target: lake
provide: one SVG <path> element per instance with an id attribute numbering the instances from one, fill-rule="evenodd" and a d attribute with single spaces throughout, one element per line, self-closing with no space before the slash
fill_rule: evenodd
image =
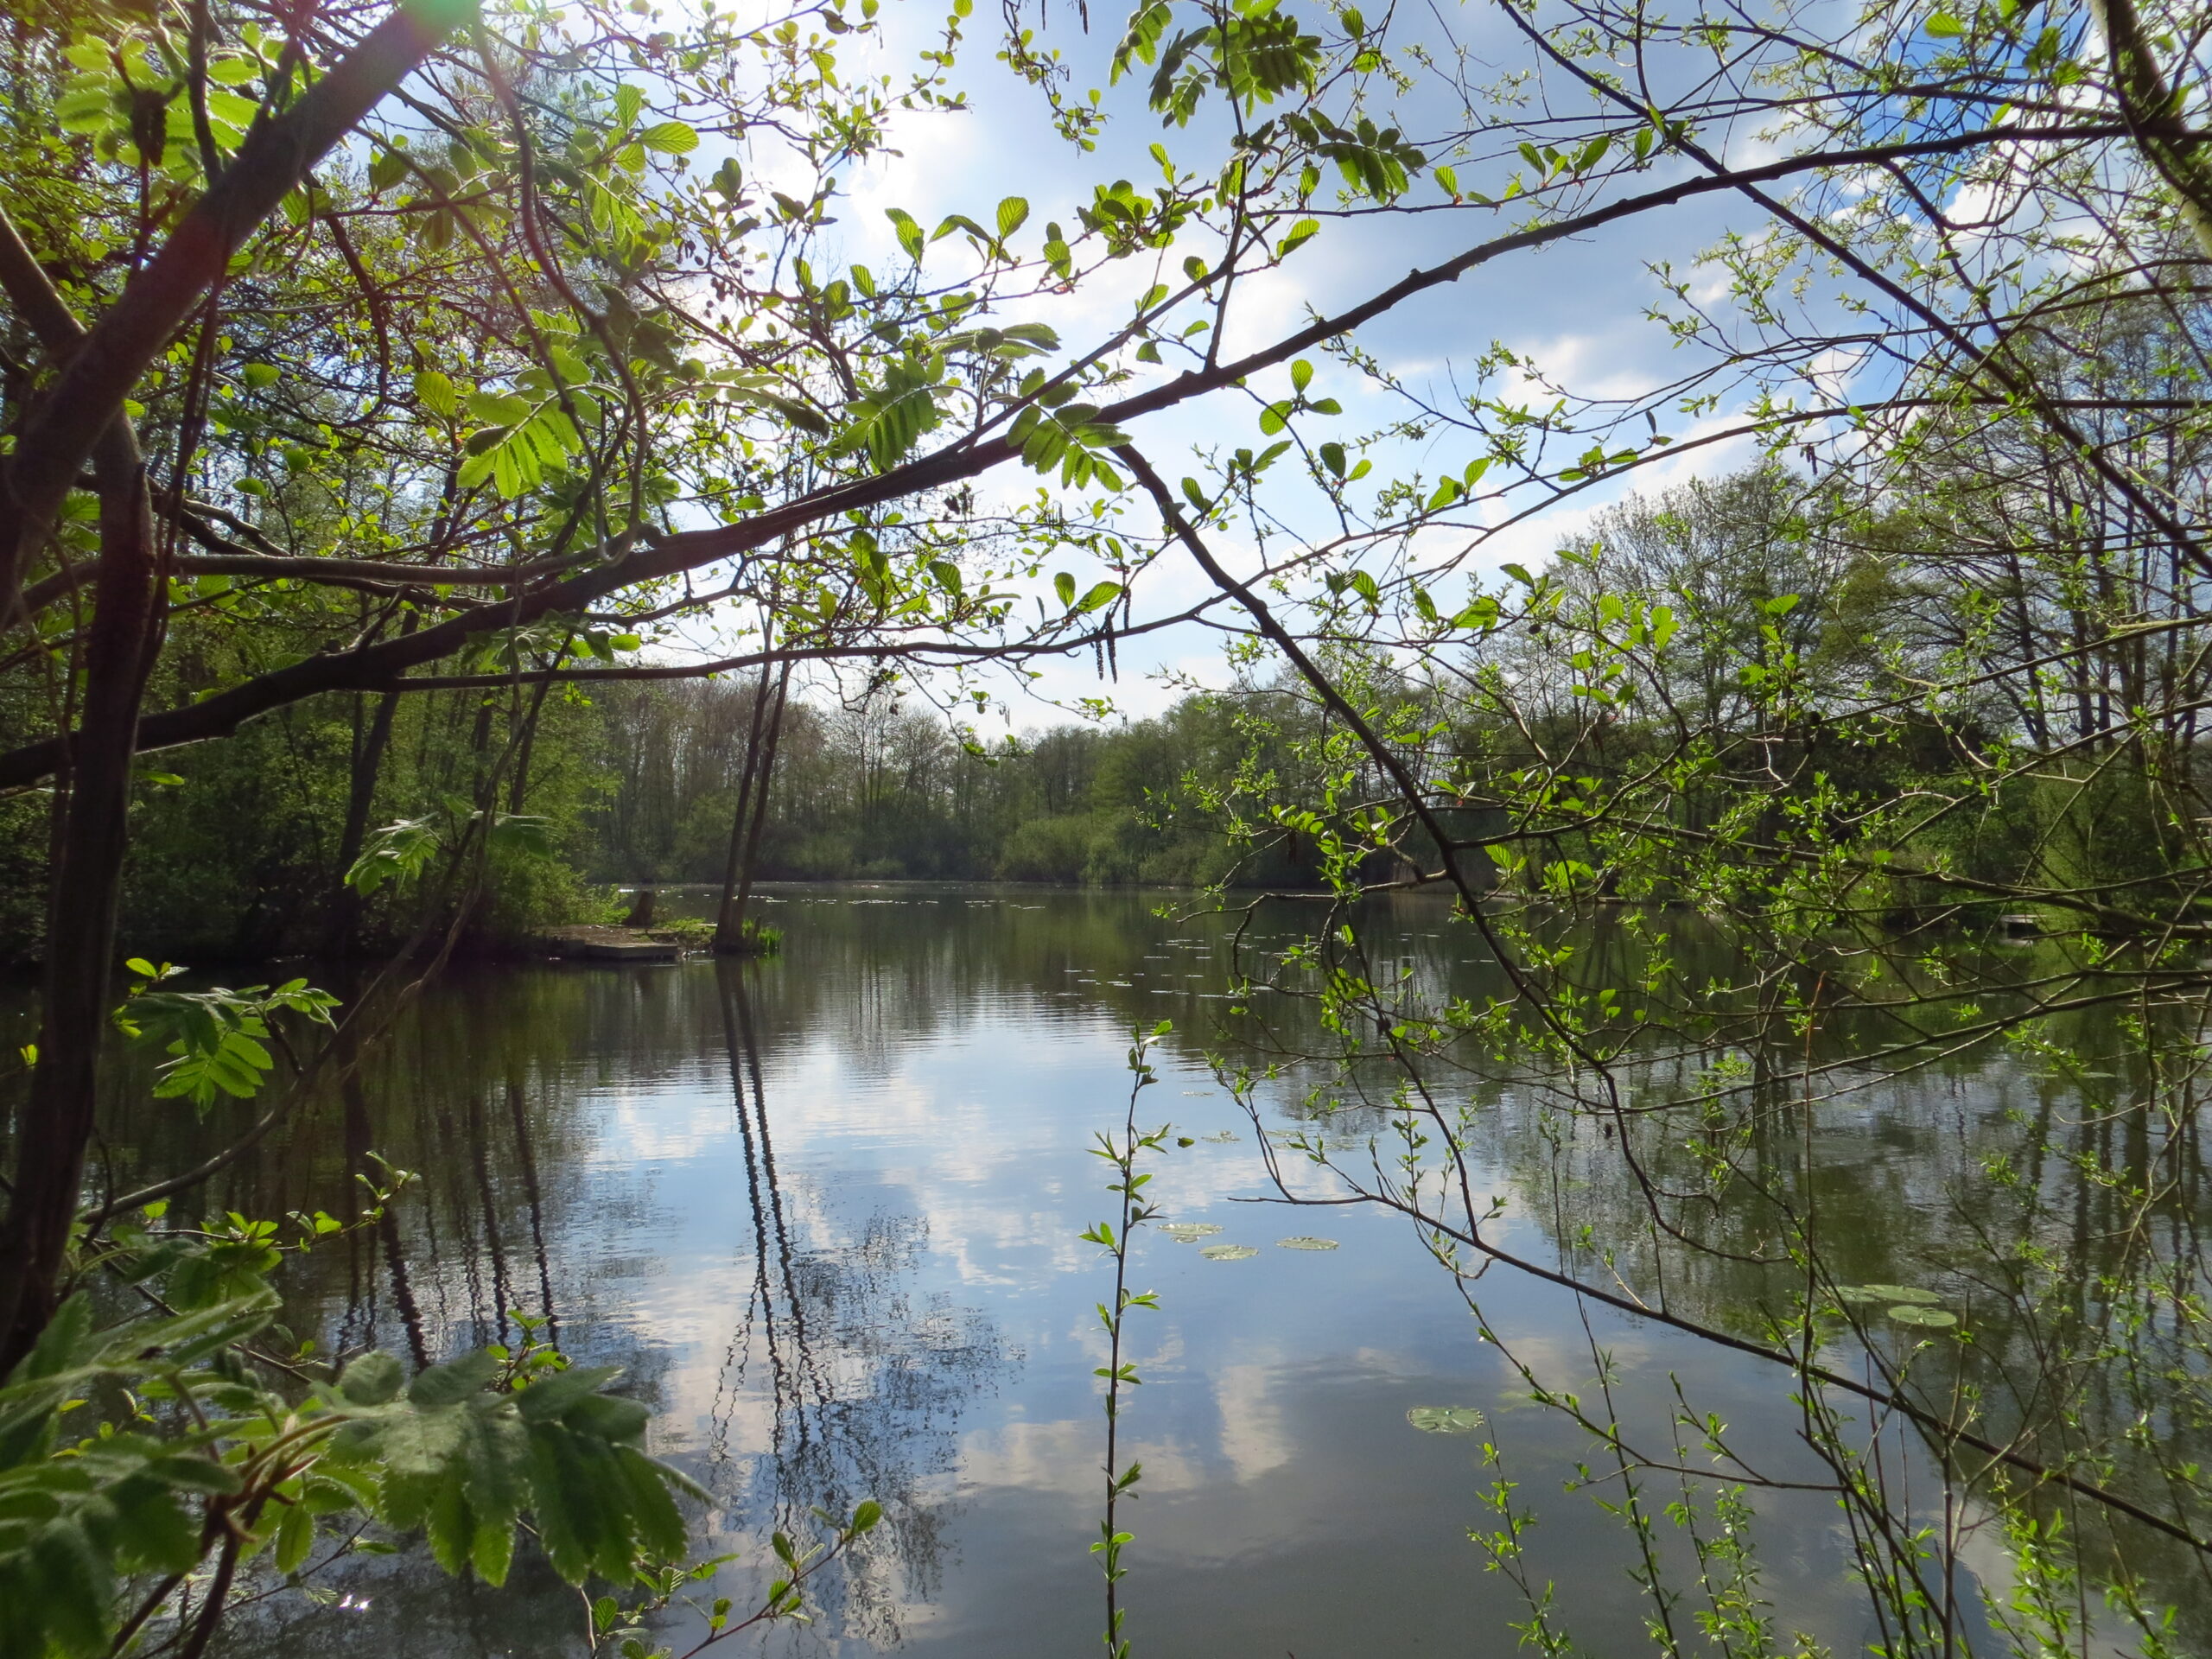
<path id="1" fill-rule="evenodd" d="M 448 971 L 359 1075 L 222 1178 L 208 1202 L 252 1215 L 358 1208 L 350 1186 L 373 1154 L 416 1175 L 387 1218 L 288 1266 L 296 1328 L 327 1345 L 378 1344 L 424 1363 L 517 1334 L 507 1309 L 551 1313 L 557 1341 L 578 1360 L 616 1362 L 655 1415 L 651 1445 L 714 1495 L 701 1554 L 734 1553 L 711 1593 L 758 1596 L 772 1529 L 812 1536 L 811 1509 L 880 1501 L 887 1522 L 862 1551 L 818 1581 L 815 1623 L 731 1642 L 729 1649 L 1020 1659 L 1098 1650 L 1103 1331 L 1113 1264 L 1078 1235 L 1115 1211 L 1093 1138 L 1123 1122 L 1131 1028 L 1168 1020 L 1136 1117 L 1190 1141 L 1151 1164 L 1161 1219 L 1220 1229 L 1189 1242 L 1141 1229 L 1129 1275 L 1160 1307 L 1130 1314 L 1128 1354 L 1144 1379 L 1123 1408 L 1123 1457 L 1143 1463 L 1122 1593 L 1136 1652 L 1160 1656 L 1507 1653 L 1529 1616 L 1524 1589 L 1468 1535 L 1501 1524 L 1488 1493 L 1534 1512 L 1520 1576 L 1586 1652 L 1645 1651 L 1649 1605 L 1602 1446 L 1529 1392 L 1481 1321 L 1548 1386 L 1596 1394 L 1601 1350 L 1621 1421 L 1656 1445 L 1675 1433 L 1676 1395 L 1726 1421 L 1730 1452 L 1786 1489 L 1757 1493 L 1751 1534 L 1779 1624 L 1847 1653 L 1875 1638 L 1840 1515 L 1801 1439 L 1787 1371 L 1501 1268 L 1459 1286 L 1405 1219 L 1369 1206 L 1294 1207 L 1275 1201 L 1257 1135 L 1322 1133 L 1354 1149 L 1382 1113 L 1311 1122 L 1295 1056 L 1254 1092 L 1258 1124 L 1221 1084 L 1208 1054 L 1241 1064 L 1300 1029 L 1296 1008 L 1229 995 L 1228 918 L 1160 914 L 1192 895 L 886 886 L 772 891 L 763 912 L 785 936 L 767 962 L 471 966 Z M 501 1591 L 453 1583 L 405 1551 L 352 1560 L 238 1615 L 232 1653 L 531 1655 L 584 1651 L 583 1602 L 526 1558 Z M 1915 1281 L 1942 1264 L 1937 1177 L 2001 1128 L 2034 1083 L 1998 1064 L 1963 1060 L 1858 1097 L 1821 1125 L 1852 1174 L 1822 1199 L 1849 1217 L 1861 1276 Z M 1497 1236 L 1541 1257 L 1562 1233 L 1561 1189 L 1602 1224 L 1620 1199 L 1588 1168 L 1541 1198 L 1532 1173 L 1573 1154 L 1505 1089 L 1493 1098 L 1478 1174 L 1504 1203 Z M 1370 943 L 1409 973 L 1475 997 L 1504 987 L 1443 904 L 1410 897 L 1376 907 Z M 141 1100 L 119 1103 L 115 1155 L 137 1168 L 176 1168 L 243 1119 Z M 1724 1323 L 1759 1283 L 1710 1268 L 1681 1294 Z M 1248 923 L 1246 949 L 1280 952 L 1316 913 L 1287 904 Z M 1691 1560 L 1684 1531 L 1660 1521 L 1654 1548 L 1671 1571 Z M 1318 1197 L 1341 1190 L 1294 1157 L 1285 1179 Z M 2005 1563 L 1993 1545 L 1967 1558 L 2001 1592 Z M 1647 1477 L 1654 1511 L 1681 1494 Z"/>

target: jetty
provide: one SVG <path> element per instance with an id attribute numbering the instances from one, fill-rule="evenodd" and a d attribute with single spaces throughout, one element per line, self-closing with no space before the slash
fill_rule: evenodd
<path id="1" fill-rule="evenodd" d="M 683 948 L 674 937 L 656 937 L 647 930 L 611 925 L 580 925 L 558 929 L 545 936 L 543 942 L 547 954 L 563 959 L 625 963 L 674 963 L 680 959 Z"/>

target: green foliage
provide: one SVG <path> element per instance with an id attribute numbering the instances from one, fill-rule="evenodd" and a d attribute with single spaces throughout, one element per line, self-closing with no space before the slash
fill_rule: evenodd
<path id="1" fill-rule="evenodd" d="M 345 1423 L 332 1440 L 328 1458 L 335 1465 L 375 1471 L 378 1517 L 397 1530 L 424 1529 L 435 1560 L 449 1573 L 472 1569 L 489 1584 L 505 1580 L 518 1520 L 527 1511 L 552 1567 L 571 1584 L 594 1573 L 619 1584 L 629 1579 L 638 1560 L 664 1560 L 681 1555 L 685 1531 L 671 1491 L 702 1497 L 690 1483 L 639 1449 L 648 1416 L 643 1406 L 605 1393 L 618 1368 L 565 1369 L 521 1376 L 500 1354 L 481 1351 L 417 1374 L 400 1397 L 398 1368 L 387 1361 L 357 1379 L 358 1363 L 340 1380 Z"/>
<path id="2" fill-rule="evenodd" d="M 275 1298 L 264 1294 L 171 1319 L 134 1321 L 118 1331 L 97 1331 L 89 1298 L 72 1298 L 0 1389 L 0 1583 L 12 1615 L 0 1628 L 0 1650 L 11 1659 L 104 1653 L 115 1628 L 120 1584 L 133 1573 L 182 1574 L 200 1560 L 207 1546 L 195 1510 L 236 1502 L 253 1477 L 225 1453 L 264 1440 L 263 1418 L 227 1414 L 216 1396 L 242 1404 L 236 1385 L 207 1363 L 270 1323 Z M 130 1423 L 64 1421 L 86 1407 L 86 1395 L 110 1383 L 135 1389 L 149 1398 L 197 1402 L 203 1391 L 218 1411 L 208 1425 L 171 1434 L 149 1433 Z"/>
<path id="3" fill-rule="evenodd" d="M 1091 1152 L 1111 1166 L 1115 1178 L 1106 1188 L 1119 1200 L 1116 1219 L 1095 1223 L 1079 1236 L 1096 1246 L 1115 1262 L 1112 1303 L 1099 1303 L 1096 1311 L 1109 1343 L 1108 1363 L 1094 1371 L 1105 1382 L 1104 1411 L 1107 1425 L 1104 1470 L 1106 1482 L 1099 1539 L 1089 1548 L 1100 1560 L 1105 1590 L 1105 1644 L 1113 1659 L 1126 1659 L 1131 1645 L 1122 1631 L 1127 1611 L 1119 1603 L 1119 1585 L 1128 1573 L 1121 1556 L 1134 1535 L 1119 1526 L 1119 1504 L 1138 1497 L 1141 1463 L 1120 1463 L 1118 1430 L 1123 1389 L 1141 1384 L 1136 1363 L 1125 1358 L 1126 1317 L 1134 1309 L 1158 1309 L 1158 1293 L 1134 1291 L 1128 1286 L 1129 1245 L 1134 1230 L 1157 1217 L 1159 1207 L 1144 1191 L 1154 1178 L 1150 1172 L 1139 1173 L 1139 1160 L 1166 1151 L 1171 1130 L 1167 1126 L 1140 1132 L 1135 1116 L 1141 1091 L 1159 1080 L 1148 1057 L 1151 1044 L 1170 1033 L 1172 1023 L 1163 1020 L 1149 1029 L 1135 1030 L 1126 1059 L 1132 1078 L 1125 1123 L 1115 1135 L 1099 1132 Z"/>
<path id="4" fill-rule="evenodd" d="M 784 936 L 782 930 L 757 918 L 747 916 L 741 925 L 741 950 L 742 954 L 759 956 L 774 955 L 780 951 Z"/>
<path id="5" fill-rule="evenodd" d="M 1484 1427 L 1486 1421 L 1480 1409 L 1469 1407 L 1416 1407 L 1408 1409 L 1407 1421 L 1411 1427 L 1425 1433 L 1441 1434 L 1457 1434 L 1476 1433 Z"/>
<path id="6" fill-rule="evenodd" d="M 938 877 L 1105 885 L 1202 885 L 1228 876 L 1257 884 L 1298 884 L 1312 880 L 1302 846 L 1242 844 L 1185 792 L 1185 778 L 1234 776 L 1249 746 L 1234 699 L 1191 698 L 1158 719 L 1114 725 L 1064 726 L 1030 736 L 1017 748 L 969 750 L 940 718 L 874 707 L 826 715 L 795 702 L 787 714 L 758 871 L 766 879 Z M 736 789 L 734 747 L 728 771 L 687 765 L 745 728 L 748 695 L 739 689 L 612 688 L 594 700 L 608 767 L 618 780 L 596 817 L 587 868 L 600 879 L 714 882 L 721 878 Z M 1289 765 L 1283 745 L 1273 744 L 1255 771 Z"/>
<path id="7" fill-rule="evenodd" d="M 14 865 L 35 888 L 61 842 L 27 793 L 82 760 L 97 698 L 145 681 L 131 822 L 130 949 L 182 935 L 243 952 L 518 927 L 584 900 L 570 858 L 633 875 L 708 857 L 730 824 L 732 769 L 678 739 L 624 745 L 659 705 L 572 680 L 696 620 L 734 585 L 762 649 L 867 664 L 870 695 L 795 732 L 768 864 L 798 873 L 982 874 L 999 866 L 1080 870 L 1085 880 L 1228 879 L 1316 883 L 1339 906 L 1299 959 L 1336 1061 L 1426 1083 L 1451 1067 L 1544 1080 L 1556 1146 L 1633 1168 L 1643 1211 L 1614 1237 L 1554 1239 L 1560 1267 L 1600 1295 L 1657 1268 L 1618 1241 L 1692 1240 L 1710 1262 L 1821 1255 L 1802 1207 L 1741 1179 L 1791 1089 L 1850 1093 L 1872 1042 L 1815 1063 L 1829 1024 L 1880 1026 L 1899 1042 L 2065 1046 L 2037 1024 L 2054 1009 L 2132 1004 L 2133 1090 L 2091 1088 L 2090 1121 L 2122 1123 L 2127 1149 L 2035 1140 L 2036 1173 L 1993 1156 L 2021 1251 L 1993 1254 L 1993 1284 L 2060 1249 L 2035 1208 L 2048 1164 L 2085 1169 L 2141 1254 L 2037 1329 L 2052 1421 L 2005 1426 L 2102 1477 L 2190 1414 L 2145 1398 L 2134 1422 L 2084 1450 L 2076 1402 L 2195 1386 L 2203 1294 L 2160 1205 L 2193 1189 L 2202 1046 L 2160 1028 L 2176 1001 L 2201 1004 L 2205 518 L 2203 255 L 2212 252 L 2203 156 L 2173 135 L 2200 64 L 2186 8 L 1878 4 L 1735 16 L 1509 9 L 1496 41 L 1434 12 L 1141 0 L 1110 56 L 1048 54 L 1010 16 L 1001 60 L 1077 159 L 1097 153 L 1107 102 L 1069 89 L 1146 75 L 1145 105 L 1181 156 L 1131 178 L 1074 175 L 1040 236 L 1020 199 L 986 186 L 934 229 L 888 213 L 896 251 L 882 272 L 845 260 L 825 232 L 854 172 L 960 107 L 968 0 L 896 66 L 874 0 L 737 22 L 703 7 L 650 28 L 593 8 L 493 9 L 432 54 L 404 99 L 372 100 L 313 177 L 255 180 L 246 134 L 354 81 L 346 34 L 276 33 L 253 8 L 18 8 L 0 179 L 28 252 L 10 282 L 8 430 L 17 458 L 72 421 L 129 435 L 149 458 L 164 590 L 110 603 L 130 513 L 100 512 L 79 453 L 10 475 L 54 508 L 7 549 L 10 645 L 0 672 Z M 1141 576 L 1221 537 L 1262 561 L 1260 581 L 1213 578 L 1230 693 L 1090 743 L 1048 734 L 1018 759 L 901 711 L 912 664 L 1091 651 L 1105 719 Z M 1491 340 L 1491 307 L 1433 306 L 1441 360 L 1419 386 L 1383 360 L 1369 327 L 1452 283 L 1734 189 L 1745 217 L 1680 269 L 1656 265 L 1623 316 L 1643 316 L 1683 367 L 1578 385 L 1557 349 Z M 146 992 L 137 1028 L 167 1047 L 161 1087 L 206 1106 L 270 1077 L 288 1025 L 318 1022 L 301 988 Z M 1938 1546 L 1897 1522 L 1878 1467 L 1823 1420 L 1799 1362 L 1807 1437 L 1830 1460 L 1893 1650 L 1956 1637 Z M 1452 889 L 1511 990 L 1478 1008 L 1391 981 L 1346 918 L 1385 882 Z M 537 1476 L 439 1479 L 410 1498 L 441 1548 L 482 1569 Z M 1328 235 L 1364 288 L 1320 321 L 1267 317 L 1273 269 Z M 2065 1636 L 2057 1611 L 2086 1582 L 2058 1540 L 1986 1479 L 2023 1560 L 2023 1599 Z M 1123 493 L 1136 415 L 1197 416 L 1169 522 L 1149 491 Z M 1486 1549 L 1530 1605 L 1524 1634 L 1563 1652 L 1549 1587 L 1528 1576 L 1523 1512 L 1498 1474 Z M 1885 1363 L 1982 1341 L 1982 1313 L 1938 1341 L 1950 1311 L 1887 1299 L 1868 1353 Z M 1466 1126 L 1426 1091 L 1400 1096 L 1409 1135 L 1401 1202 L 1466 1150 Z M 1547 1402 L 1616 1454 L 1619 1509 L 1664 1626 L 1637 1481 L 1610 1409 Z M 235 1219 L 180 1281 L 203 1301 L 264 1270 L 269 1235 Z M 1735 476 L 1626 497 L 1686 429 L 1704 455 L 1750 444 L 1767 458 Z M 1610 505 L 1537 567 L 1496 563 L 1497 536 L 1560 506 Z M 554 1546 L 579 1570 L 666 1529 L 641 1497 Z M 1740 1555 L 1715 1562 L 1714 1626 L 1732 1652 L 1767 1647 Z M 435 1420 L 490 1466 L 533 1448 L 521 1406 Z M 1965 943 L 2001 906 L 2041 918 L 2034 978 Z M 1694 978 L 1667 918 L 1725 925 L 1749 964 Z M 207 196 L 282 202 L 205 258 Z M 94 683 L 91 644 L 158 615 L 131 673 Z M 1685 1057 L 1675 1095 L 1624 1103 L 1648 1044 Z M 2201 1510 L 2198 1459 L 2158 1464 L 2149 1487 Z M 1416 213 L 1452 243 L 1416 271 L 1394 252 Z M 79 353 L 50 312 L 137 318 Z M 474 1409 L 315 1397 L 322 1417 Z M 118 366 L 113 408 L 50 394 Z M 1776 1351 L 1815 1352 L 1811 1291 Z M 120 1537 L 93 1509 L 56 1537 Z M 461 7 L 416 8 L 416 22 L 458 22 Z"/>
<path id="8" fill-rule="evenodd" d="M 409 1376 L 395 1357 L 375 1351 L 329 1364 L 283 1329 L 270 1277 L 285 1259 L 384 1221 L 387 1205 L 412 1177 L 390 1170 L 353 1221 L 296 1212 L 284 1225 L 235 1214 L 208 1228 L 175 1224 L 163 1199 L 114 1218 L 79 1251 L 79 1269 L 110 1278 L 153 1310 L 101 1317 L 102 1300 L 83 1289 L 66 1299 L 0 1387 L 0 1594 L 12 1616 L 0 1624 L 0 1659 L 79 1659 L 126 1649 L 156 1620 L 177 1619 L 177 1638 L 203 1647 L 224 1616 L 242 1567 L 261 1559 L 284 1584 L 352 1549 L 420 1532 L 442 1569 L 504 1583 L 524 1533 L 571 1585 L 596 1578 L 645 1607 L 657 1592 L 713 1570 L 682 1567 L 688 1532 L 678 1502 L 705 1494 L 644 1449 L 648 1409 L 613 1391 L 618 1367 L 575 1368 L 544 1338 L 548 1319 L 514 1309 L 523 1340 L 467 1353 Z M 335 1000 L 300 982 L 245 992 L 156 990 L 181 971 L 134 960 L 141 982 L 117 1021 L 141 1041 L 167 1039 L 174 1054 L 158 1092 L 252 1095 L 271 1062 L 258 1042 L 280 1013 L 326 1027 Z M 875 1525 L 881 1511 L 869 1503 L 802 1560 L 779 1538 L 791 1573 L 745 1624 L 800 1616 L 799 1582 Z"/>
<path id="9" fill-rule="evenodd" d="M 339 1000 L 296 978 L 275 988 L 255 986 L 238 990 L 219 987 L 199 992 L 153 989 L 184 970 L 134 957 L 125 965 L 139 978 L 129 1000 L 115 1016 L 118 1027 L 134 1039 L 162 1046 L 169 1058 L 160 1065 L 153 1093 L 158 1097 L 188 1097 L 204 1113 L 220 1095 L 248 1099 L 257 1093 L 276 1061 L 267 1046 L 277 1014 L 296 1014 L 312 1026 L 329 1027 Z"/>
<path id="10" fill-rule="evenodd" d="M 0 1390 L 0 1583 L 22 1614 L 0 1632 L 0 1653 L 29 1656 L 102 1654 L 117 1630 L 123 1581 L 136 1573 L 182 1576 L 211 1552 L 247 1555 L 271 1547 L 279 1572 L 296 1571 L 320 1538 L 366 1519 L 400 1533 L 423 1529 L 440 1565 L 499 1583 L 506 1575 L 518 1526 L 528 1517 L 556 1570 L 575 1583 L 592 1572 L 627 1583 L 640 1564 L 680 1555 L 685 1532 L 673 1495 L 696 1492 L 682 1477 L 639 1450 L 644 1408 L 606 1391 L 613 1370 L 570 1370 L 552 1350 L 482 1351 L 404 1380 L 396 1360 L 373 1352 L 289 1395 L 252 1380 L 255 1341 L 271 1326 L 277 1304 L 264 1283 L 251 1291 L 175 1317 L 141 1317 L 99 1329 L 88 1296 L 73 1297 Z"/>
<path id="11" fill-rule="evenodd" d="M 488 816 L 459 798 L 448 798 L 440 814 L 394 822 L 371 832 L 359 857 L 346 874 L 346 884 L 366 897 L 390 882 L 417 880 L 439 856 L 456 844 Z M 485 843 L 493 849 L 512 849 L 543 855 L 550 854 L 552 845 L 547 821 L 543 816 L 492 812 Z"/>

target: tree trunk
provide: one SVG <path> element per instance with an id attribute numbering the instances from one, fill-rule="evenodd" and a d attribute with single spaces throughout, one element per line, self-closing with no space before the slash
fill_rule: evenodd
<path id="1" fill-rule="evenodd" d="M 62 857 L 53 875 L 55 925 L 47 943 L 40 1044 L 17 1148 L 12 1199 L 0 1239 L 0 1373 L 25 1354 L 47 1324 L 60 1294 L 94 1120 L 99 1051 L 108 1028 L 119 886 L 128 842 L 128 810 L 138 716 L 159 623 L 160 578 L 145 464 L 128 423 L 119 416 L 103 435 L 95 456 L 102 556 L 86 651 L 84 715 L 73 745 Z"/>
<path id="2" fill-rule="evenodd" d="M 335 883 L 327 918 L 325 945 L 327 955 L 347 956 L 354 947 L 360 918 L 360 897 L 346 878 L 363 849 L 384 758 L 388 749 L 400 695 L 390 690 L 381 696 L 365 741 L 353 760 L 346 816 L 338 855 Z M 403 625 L 403 632 L 410 632 L 416 620 L 411 612 Z"/>
<path id="3" fill-rule="evenodd" d="M 714 946 L 717 952 L 742 951 L 744 912 L 752 881 L 752 861 L 757 847 L 768 790 L 770 772 L 790 674 L 790 664 L 785 664 L 774 689 L 772 714 L 770 674 L 765 664 L 752 708 L 745 761 L 733 816 Z"/>
<path id="4" fill-rule="evenodd" d="M 770 781 L 777 759 L 781 726 L 785 712 L 791 664 L 786 661 L 779 675 L 753 798 L 752 818 L 741 869 L 735 904 L 736 926 L 740 937 L 758 867 L 759 849 L 765 824 Z"/>

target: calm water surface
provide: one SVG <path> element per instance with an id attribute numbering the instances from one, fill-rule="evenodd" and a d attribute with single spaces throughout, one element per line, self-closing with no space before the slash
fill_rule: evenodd
<path id="1" fill-rule="evenodd" d="M 456 971 L 435 990 L 349 1090 L 238 1170 L 213 1201 L 255 1215 L 341 1205 L 371 1150 L 420 1175 L 386 1228 L 295 1262 L 287 1289 L 327 1343 L 379 1344 L 426 1361 L 513 1335 L 505 1308 L 550 1309 L 572 1355 L 618 1361 L 656 1414 L 652 1446 L 715 1494 L 709 1550 L 741 1552 L 715 1588 L 741 1600 L 760 1589 L 766 1532 L 874 1497 L 887 1510 L 876 1545 L 821 1585 L 818 1622 L 766 1637 L 767 1651 L 1027 1659 L 1097 1650 L 1101 1331 L 1111 1267 L 1077 1234 L 1113 1211 L 1091 1137 L 1122 1121 L 1131 1022 L 1173 1020 L 1139 1115 L 1196 1140 L 1158 1166 L 1164 1218 L 1210 1223 L 1258 1255 L 1217 1262 L 1153 1230 L 1140 1234 L 1131 1277 L 1162 1309 L 1131 1316 L 1131 1354 L 1145 1378 L 1123 1417 L 1126 1453 L 1144 1464 L 1125 1594 L 1136 1651 L 1150 1656 L 1508 1653 L 1526 1609 L 1466 1535 L 1501 1475 L 1539 1503 L 1531 1573 L 1555 1581 L 1568 1628 L 1590 1653 L 1646 1648 L 1626 1535 L 1586 1497 L 1560 1495 L 1588 1440 L 1533 1405 L 1405 1223 L 1369 1210 L 1271 1205 L 1251 1122 L 1217 1084 L 1203 1053 L 1237 1041 L 1217 919 L 1160 919 L 1161 896 L 893 887 L 778 891 L 768 913 L 787 935 L 782 957 L 758 965 L 524 966 Z M 405 1554 L 349 1562 L 326 1579 L 338 1603 L 274 1596 L 239 1621 L 237 1653 L 486 1655 L 581 1652 L 581 1603 L 543 1570 L 521 1567 L 502 1591 L 453 1584 Z M 1497 1269 L 1478 1287 L 1487 1318 L 1556 1384 L 1586 1385 L 1592 1336 L 1613 1352 L 1632 1420 L 1662 1433 L 1670 1371 L 1778 1474 L 1804 1461 L 1777 1376 L 1641 1321 L 1605 1314 Z M 1866 1643 L 1830 1501 L 1784 1495 L 1760 1500 L 1767 1586 L 1788 1623 L 1852 1651 Z M 1478 991 L 1491 970 L 1440 906 L 1394 911 L 1405 955 Z M 126 1108 L 124 1141 L 146 1166 L 177 1166 L 204 1130 L 164 1103 Z M 1408 1409 L 1470 1405 L 1486 1413 L 1505 1465 L 1485 1469 L 1478 1436 L 1417 1433 Z M 1261 1106 L 1270 1125 L 1295 1108 L 1288 1085 Z M 1534 1221 L 1515 1217 L 1508 1237 L 1541 1253 Z M 1295 1234 L 1335 1239 L 1333 1252 L 1278 1248 Z M 1510 1194 L 1510 1143 L 1493 1173 Z"/>

